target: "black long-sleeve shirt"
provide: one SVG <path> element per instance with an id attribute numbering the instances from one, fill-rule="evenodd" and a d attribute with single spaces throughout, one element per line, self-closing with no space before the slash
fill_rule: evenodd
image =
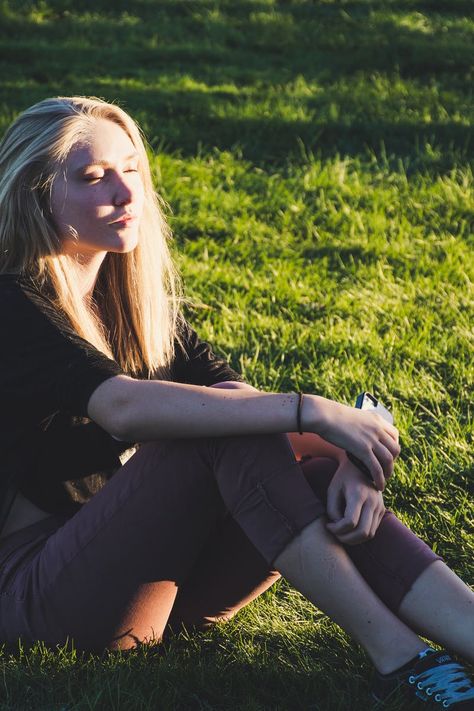
<path id="1" fill-rule="evenodd" d="M 2 341 L 0 352 L 0 533 L 15 491 L 19 490 L 36 505 L 50 513 L 76 510 L 99 490 L 121 465 L 121 456 L 138 443 L 118 441 L 88 417 L 87 405 L 91 395 L 102 381 L 124 372 L 116 362 L 106 356 L 73 330 L 67 318 L 57 310 L 29 277 L 4 273 L 0 278 L 0 330 Z M 176 342 L 175 357 L 170 367 L 168 381 L 208 386 L 223 381 L 243 381 L 242 377 L 223 359 L 215 355 L 210 345 L 201 340 L 189 324 L 184 322 L 184 349 Z"/>

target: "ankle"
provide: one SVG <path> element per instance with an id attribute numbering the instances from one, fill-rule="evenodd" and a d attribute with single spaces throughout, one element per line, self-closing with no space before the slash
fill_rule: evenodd
<path id="1" fill-rule="evenodd" d="M 390 674 L 400 669 L 410 662 L 417 658 L 420 652 L 426 651 L 427 645 L 420 640 L 419 643 L 408 647 L 396 647 L 385 650 L 384 654 L 378 655 L 376 660 L 372 660 L 377 671 L 383 675 Z"/>

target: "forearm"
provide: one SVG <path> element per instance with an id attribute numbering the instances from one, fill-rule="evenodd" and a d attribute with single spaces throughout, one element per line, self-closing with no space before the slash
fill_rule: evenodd
<path id="1" fill-rule="evenodd" d="M 163 381 L 134 380 L 123 403 L 123 414 L 119 437 L 128 441 L 149 441 L 162 437 L 169 438 L 219 436 L 235 436 L 252 434 L 281 433 L 295 431 L 297 422 L 298 395 L 293 393 L 269 393 L 248 389 L 220 389 Z M 318 401 L 323 399 L 313 395 L 305 395 L 301 412 L 303 426 L 312 427 L 318 408 Z M 100 387 L 107 387 L 106 382 Z"/>
<path id="2" fill-rule="evenodd" d="M 347 455 L 345 450 L 332 444 L 313 432 L 305 432 L 301 434 L 298 432 L 288 432 L 287 435 L 295 455 L 298 460 L 305 456 L 330 458 L 339 462 L 347 461 Z M 227 387 L 252 390 L 258 393 L 258 390 L 248 383 L 239 381 L 240 382 L 218 383 L 212 387 Z"/>

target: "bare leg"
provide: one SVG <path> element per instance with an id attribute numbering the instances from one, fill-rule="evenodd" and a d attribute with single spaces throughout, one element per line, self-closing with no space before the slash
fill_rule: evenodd
<path id="1" fill-rule="evenodd" d="M 325 528 L 325 519 L 320 518 L 308 525 L 291 541 L 274 561 L 274 567 L 300 592 L 328 615 L 363 646 L 377 669 L 383 674 L 390 673 L 404 664 L 426 647 L 419 637 L 385 606 L 364 580 L 343 548 Z"/>
<path id="2" fill-rule="evenodd" d="M 418 633 L 444 646 L 468 660 L 474 663 L 474 592 L 449 568 L 441 561 L 435 561 L 422 572 L 403 599 L 396 615 Z M 313 456 L 325 456 L 327 443 L 316 435 L 307 432 L 302 436 L 291 432 L 288 436 L 295 455 L 300 457 L 306 454 Z M 329 455 L 334 456 L 334 452 Z"/>
<path id="3" fill-rule="evenodd" d="M 391 613 L 360 576 L 360 580 L 356 580 L 358 573 L 342 547 L 325 530 L 320 521 L 313 524 L 323 532 L 309 534 L 310 525 L 282 552 L 275 562 L 275 567 L 311 601 L 326 612 L 365 647 L 379 671 L 388 672 L 407 661 L 425 646 L 413 632 L 413 630 L 447 647 L 474 663 L 474 592 L 466 585 L 441 561 L 436 561 L 423 571 L 403 599 L 396 616 Z M 313 433 L 288 433 L 288 439 L 298 460 L 303 456 L 338 458 L 338 449 Z M 383 630 L 378 638 L 371 633 L 376 613 L 381 605 L 384 611 L 379 621 Z M 377 641 L 389 638 L 396 641 L 398 634 L 403 642 L 392 645 L 382 641 L 382 651 L 377 650 Z M 392 655 L 397 646 L 401 654 L 396 664 L 382 656 L 388 652 Z M 337 595 L 332 588 L 336 574 L 340 575 Z M 322 551 L 322 533 L 330 537 Z M 317 560 L 315 571 L 305 558 Z M 252 386 L 233 382 L 230 386 L 243 388 Z M 408 642 L 410 653 L 404 657 L 402 651 Z M 304 542 L 299 542 L 303 535 L 309 538 Z M 357 587 L 361 580 L 365 591 Z M 411 647 L 415 638 L 419 646 Z M 345 600 L 344 590 L 350 591 Z M 372 600 L 367 595 L 367 590 L 372 594 Z M 356 603 L 363 603 L 356 610 Z M 323 562 L 319 562 L 318 556 L 322 556 Z M 375 640 L 374 652 L 370 653 Z M 387 614 L 393 618 L 387 620 Z M 403 623 L 409 624 L 410 630 Z"/>
<path id="4" fill-rule="evenodd" d="M 400 618 L 421 634 L 445 646 L 474 663 L 474 592 L 452 571 L 441 561 L 436 561 L 423 571 L 403 599 L 398 612 Z"/>

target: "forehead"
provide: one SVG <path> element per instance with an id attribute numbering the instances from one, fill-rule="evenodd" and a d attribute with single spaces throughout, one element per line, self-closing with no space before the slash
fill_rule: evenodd
<path id="1" fill-rule="evenodd" d="M 136 150 L 129 136 L 118 124 L 106 119 L 97 119 L 92 122 L 86 134 L 82 136 L 72 148 L 66 161 L 69 167 L 73 169 L 85 165 L 97 163 L 105 163 L 113 165 L 135 154 Z"/>

